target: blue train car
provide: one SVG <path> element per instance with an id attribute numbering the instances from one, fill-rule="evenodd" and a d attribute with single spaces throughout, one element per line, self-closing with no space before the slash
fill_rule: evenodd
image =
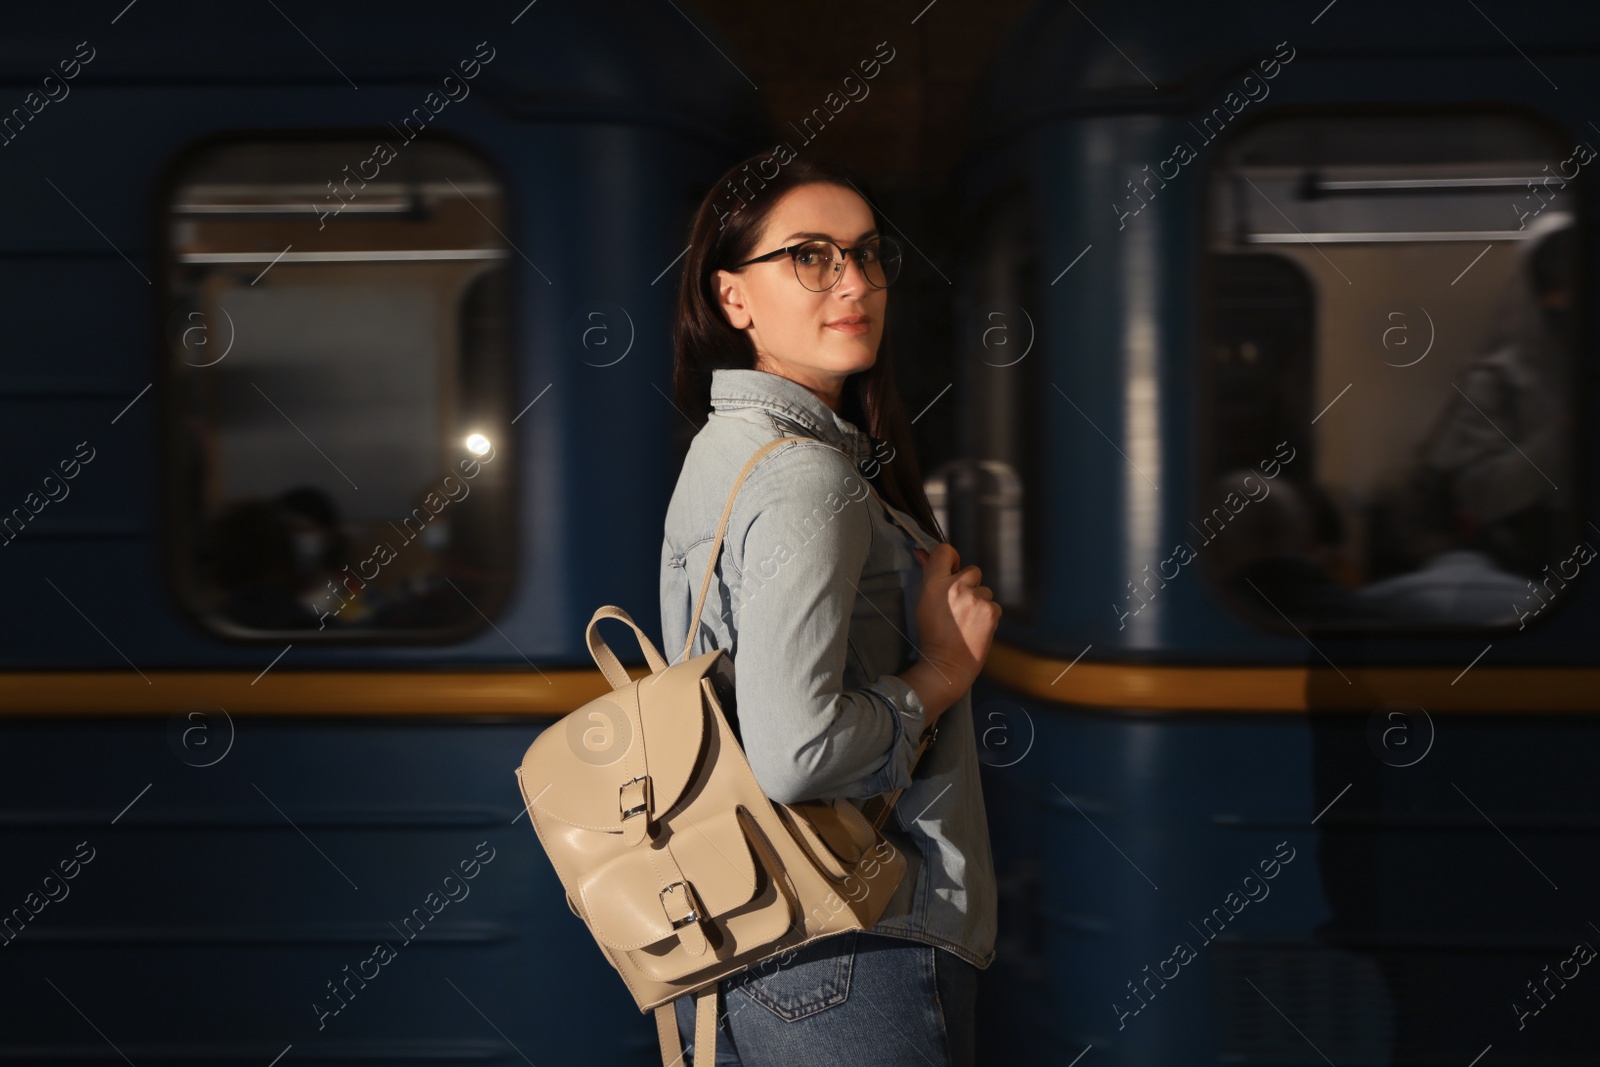
<path id="1" fill-rule="evenodd" d="M 576 920 L 526 824 L 510 770 L 539 728 L 606 689 L 579 635 L 597 604 L 654 605 L 660 526 L 687 426 L 667 398 L 667 320 L 688 213 L 718 172 L 762 139 L 748 84 L 671 5 L 510 5 L 493 14 L 386 5 L 238 10 L 111 0 L 89 12 L 9 13 L 0 112 L 6 198 L 0 563 L 13 608 L 1 621 L 0 1061 L 24 1063 L 656 1063 L 656 1036 Z M 1582 973 L 1600 939 L 1595 852 L 1599 602 L 1585 573 L 1600 538 L 1592 484 L 1593 113 L 1600 21 L 1589 8 L 1311 0 L 1306 6 L 1039 5 L 991 77 L 957 198 L 965 244 L 952 346 L 961 437 L 928 486 L 965 561 L 979 562 L 1007 612 L 975 704 L 1002 903 L 999 957 L 979 991 L 983 1063 L 1564 1064 L 1592 1061 L 1600 984 Z"/>
<path id="2" fill-rule="evenodd" d="M 749 146 L 759 122 L 746 82 L 671 5 L 176 5 L 118 3 L 6 13 L 0 123 L 4 360 L 0 362 L 0 565 L 12 610 L 0 624 L 0 1020 L 0 1060 L 9 1063 L 648 1063 L 658 1059 L 655 1035 L 569 908 L 526 822 L 511 770 L 541 726 L 607 689 L 581 639 L 595 605 L 655 599 L 659 522 L 676 472 L 666 442 L 683 421 L 660 388 L 671 360 L 665 325 L 690 212 L 711 181 Z"/>
<path id="3" fill-rule="evenodd" d="M 934 496 L 1007 610 L 976 704 L 1002 897 L 1001 953 L 983 988 L 980 1022 L 991 1062 L 1113 1064 L 1569 1064 L 1595 1060 L 1600 983 L 1582 973 L 1600 938 L 1595 912 L 1600 601 L 1585 565 L 1595 557 L 1593 348 L 1595 99 L 1600 22 L 1592 5 L 1443 4 L 1316 1 L 1292 5 L 1039 5 L 988 79 L 977 140 L 956 189 L 967 236 L 956 379 L 962 458 L 935 472 Z"/>

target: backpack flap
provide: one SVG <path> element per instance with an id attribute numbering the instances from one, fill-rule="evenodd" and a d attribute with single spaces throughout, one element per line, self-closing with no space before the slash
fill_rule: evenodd
<path id="1" fill-rule="evenodd" d="M 566 824 L 588 830 L 642 836 L 643 829 L 678 802 L 694 771 L 707 738 L 707 697 L 702 681 L 720 649 L 664 670 L 592 700 L 542 732 L 528 748 L 518 771 L 530 809 Z"/>

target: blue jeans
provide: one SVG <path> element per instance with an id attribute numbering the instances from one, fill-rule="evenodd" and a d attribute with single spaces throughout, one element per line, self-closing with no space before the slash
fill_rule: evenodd
<path id="1" fill-rule="evenodd" d="M 971 1067 L 975 1062 L 974 1019 L 977 969 L 952 953 L 921 942 L 853 930 L 801 946 L 786 966 L 758 964 L 719 983 L 717 1067 Z M 694 1001 L 686 994 L 674 1002 L 686 1064 L 711 1067 L 692 1056 Z"/>

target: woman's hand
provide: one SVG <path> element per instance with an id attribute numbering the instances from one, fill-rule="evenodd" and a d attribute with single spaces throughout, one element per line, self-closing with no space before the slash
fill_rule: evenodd
<path id="1" fill-rule="evenodd" d="M 988 587 L 981 585 L 981 570 L 975 564 L 959 569 L 959 554 L 950 543 L 939 543 L 931 554 L 918 548 L 915 555 L 923 567 L 923 588 L 915 614 L 922 661 L 905 674 L 928 708 L 930 722 L 955 702 L 976 680 L 987 657 L 1002 610 Z M 930 679 L 925 669 L 934 671 Z"/>

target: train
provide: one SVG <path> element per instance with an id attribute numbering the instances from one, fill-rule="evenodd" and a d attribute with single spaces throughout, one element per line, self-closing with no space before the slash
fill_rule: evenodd
<path id="1" fill-rule="evenodd" d="M 572 915 L 529 827 L 512 771 L 540 728 L 609 688 L 588 656 L 581 625 L 598 603 L 631 603 L 657 581 L 647 513 L 663 513 L 672 488 L 664 449 L 680 417 L 656 389 L 671 355 L 663 330 L 690 214 L 709 184 L 760 130 L 749 88 L 734 68 L 702 64 L 705 39 L 669 5 L 518 5 L 495 11 L 367 4 L 324 10 L 191 4 L 15 13 L 7 57 L 5 296 L 5 587 L 34 605 L 4 624 L 5 924 L 0 1058 L 10 1062 L 523 1062 L 648 1062 L 656 1037 Z"/>
<path id="2" fill-rule="evenodd" d="M 1597 601 L 1582 564 L 1594 547 L 1591 293 L 1595 258 L 1587 164 L 1600 133 L 1584 106 L 1600 24 L 1583 6 L 1548 8 L 1537 26 L 1503 6 L 1321 4 L 1037 7 L 985 83 L 978 139 L 955 185 L 968 238 L 955 375 L 962 439 L 939 487 L 958 543 L 994 575 L 1006 614 L 974 702 L 1002 885 L 1001 948 L 979 1009 L 987 1044 L 1026 1062 L 1148 1064 L 1578 1063 L 1594 1058 L 1596 1001 L 1577 976 L 1598 932 L 1581 902 L 1594 883 Z"/>
<path id="3" fill-rule="evenodd" d="M 323 10 L 114 3 L 11 15 L 0 108 L 6 198 L 0 562 L 14 609 L 1 618 L 0 1061 L 33 1063 L 656 1063 L 656 1035 L 574 915 L 528 824 L 512 770 L 539 731 L 608 689 L 581 636 L 596 606 L 616 603 L 652 629 L 662 518 L 691 430 L 671 403 L 669 320 L 689 218 L 718 174 L 775 136 L 744 75 L 673 5 L 513 3 L 491 12 L 359 4 Z M 978 992 L 980 1063 L 1142 1064 L 1576 1064 L 1593 1059 L 1596 853 L 1600 603 L 1584 570 L 1600 540 L 1592 489 L 1593 180 L 1600 17 L 1569 0 L 1529 13 L 1490 3 L 1228 3 L 1036 5 L 1024 15 L 985 79 L 949 195 L 953 263 L 895 316 L 947 306 L 948 439 L 924 439 L 928 497 L 964 562 L 978 562 L 1006 612 L 973 702 L 1000 897 L 999 951 Z"/>

